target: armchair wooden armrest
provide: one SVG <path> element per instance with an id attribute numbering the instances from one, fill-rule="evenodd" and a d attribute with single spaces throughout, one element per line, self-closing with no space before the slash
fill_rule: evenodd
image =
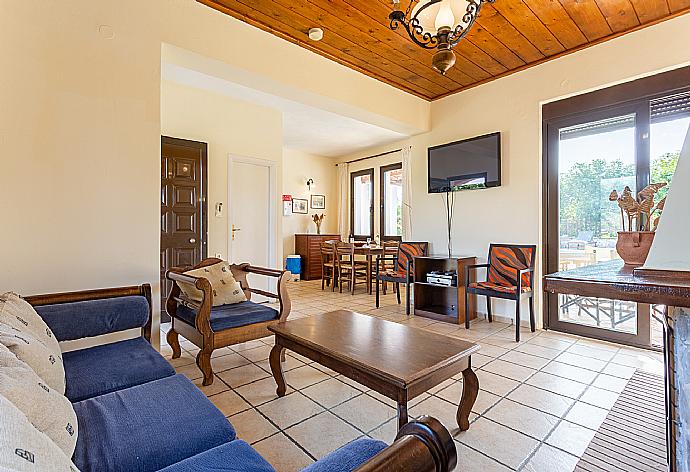
<path id="1" fill-rule="evenodd" d="M 289 273 L 285 270 L 275 269 L 255 266 L 245 263 L 231 266 L 233 273 L 240 284 L 247 294 L 247 298 L 250 298 L 252 293 L 270 298 L 278 299 L 280 305 L 279 312 L 279 320 L 285 322 L 291 310 L 291 302 L 287 288 L 287 284 L 289 281 Z M 278 279 L 276 289 L 277 293 L 273 293 L 263 290 L 250 287 L 247 281 L 247 274 L 250 273 L 271 277 Z"/>
<path id="2" fill-rule="evenodd" d="M 457 453 L 455 445 L 451 436 L 445 427 L 436 419 L 426 416 L 416 421 L 408 423 L 399 431 L 393 444 L 392 444 L 355 470 L 355 472 L 376 472 L 399 471 L 432 472 L 451 472 L 457 464 Z"/>
<path id="3" fill-rule="evenodd" d="M 213 305 L 213 291 L 210 283 L 205 277 L 195 277 L 181 273 L 187 269 L 181 268 L 172 268 L 166 272 L 166 278 L 174 282 L 172 288 L 166 302 L 166 310 L 172 317 L 176 312 L 178 302 L 196 312 L 195 321 L 195 326 L 200 332 L 205 334 L 211 331 L 210 323 L 211 309 Z M 187 283 L 193 285 L 203 293 L 201 302 L 195 301 L 188 298 L 183 294 L 177 282 Z"/>

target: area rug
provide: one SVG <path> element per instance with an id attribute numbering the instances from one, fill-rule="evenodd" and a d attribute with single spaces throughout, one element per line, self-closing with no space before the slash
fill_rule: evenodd
<path id="1" fill-rule="evenodd" d="M 639 371 L 635 372 L 602 424 L 575 468 L 576 472 L 634 472 L 643 471 L 648 472 L 667 471 L 666 450 L 664 385 L 663 377 Z"/>

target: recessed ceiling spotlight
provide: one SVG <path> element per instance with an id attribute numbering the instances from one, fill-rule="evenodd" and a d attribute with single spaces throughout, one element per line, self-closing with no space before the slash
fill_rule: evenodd
<path id="1" fill-rule="evenodd" d="M 321 28 L 311 28 L 308 33 L 309 38 L 314 41 L 318 41 L 322 40 L 324 32 Z"/>

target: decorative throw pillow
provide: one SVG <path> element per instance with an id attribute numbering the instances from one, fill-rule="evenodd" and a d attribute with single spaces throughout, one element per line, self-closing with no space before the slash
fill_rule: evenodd
<path id="1" fill-rule="evenodd" d="M 28 302 L 15 293 L 8 292 L 0 295 L 0 323 L 5 323 L 24 332 L 28 331 L 40 342 L 57 354 L 61 352 L 56 338 L 51 330 L 41 317 Z"/>
<path id="2" fill-rule="evenodd" d="M 76 444 L 78 424 L 76 414 L 70 401 L 61 394 L 47 386 L 37 374 L 25 363 L 21 361 L 6 347 L 0 344 L 0 394 L 10 401 L 23 413 L 36 429 L 45 434 L 69 457 L 73 455 Z"/>
<path id="3" fill-rule="evenodd" d="M 184 272 L 184 275 L 188 275 L 196 277 L 204 277 L 210 282 L 213 293 L 213 306 L 239 303 L 247 300 L 243 290 L 232 274 L 229 263 L 222 261 L 209 266 L 191 270 Z M 199 302 L 203 300 L 203 292 L 199 290 L 192 284 L 178 282 L 181 290 L 189 299 Z"/>
<path id="4" fill-rule="evenodd" d="M 0 395 L 0 443 L 0 470 L 6 471 L 57 472 L 78 472 L 77 468 L 58 446 L 53 443 L 48 436 L 35 429 L 21 411 L 4 397 Z"/>
<path id="5" fill-rule="evenodd" d="M 23 331 L 8 325 L 0 323 L 0 343 L 9 349 L 17 358 L 30 366 L 33 370 L 49 387 L 63 395 L 65 391 L 65 375 L 63 363 L 61 355 L 51 350 L 33 336 L 27 331 Z"/>

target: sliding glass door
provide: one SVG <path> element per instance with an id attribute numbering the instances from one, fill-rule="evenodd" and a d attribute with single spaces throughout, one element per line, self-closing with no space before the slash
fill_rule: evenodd
<path id="1" fill-rule="evenodd" d="M 547 273 L 562 271 L 619 259 L 615 248 L 618 230 L 630 230 L 629 223 L 615 202 L 608 200 L 613 189 L 620 194 L 626 186 L 634 194 L 652 182 L 671 182 L 678 156 L 690 122 L 690 93 L 685 93 L 633 101 L 625 105 L 602 108 L 546 121 L 547 225 Z M 568 295 L 548 295 L 548 325 L 551 329 L 645 347 L 661 345 L 661 325 L 650 316 L 650 306 L 629 302 Z M 667 189 L 663 189 L 657 200 L 666 195 Z"/>

